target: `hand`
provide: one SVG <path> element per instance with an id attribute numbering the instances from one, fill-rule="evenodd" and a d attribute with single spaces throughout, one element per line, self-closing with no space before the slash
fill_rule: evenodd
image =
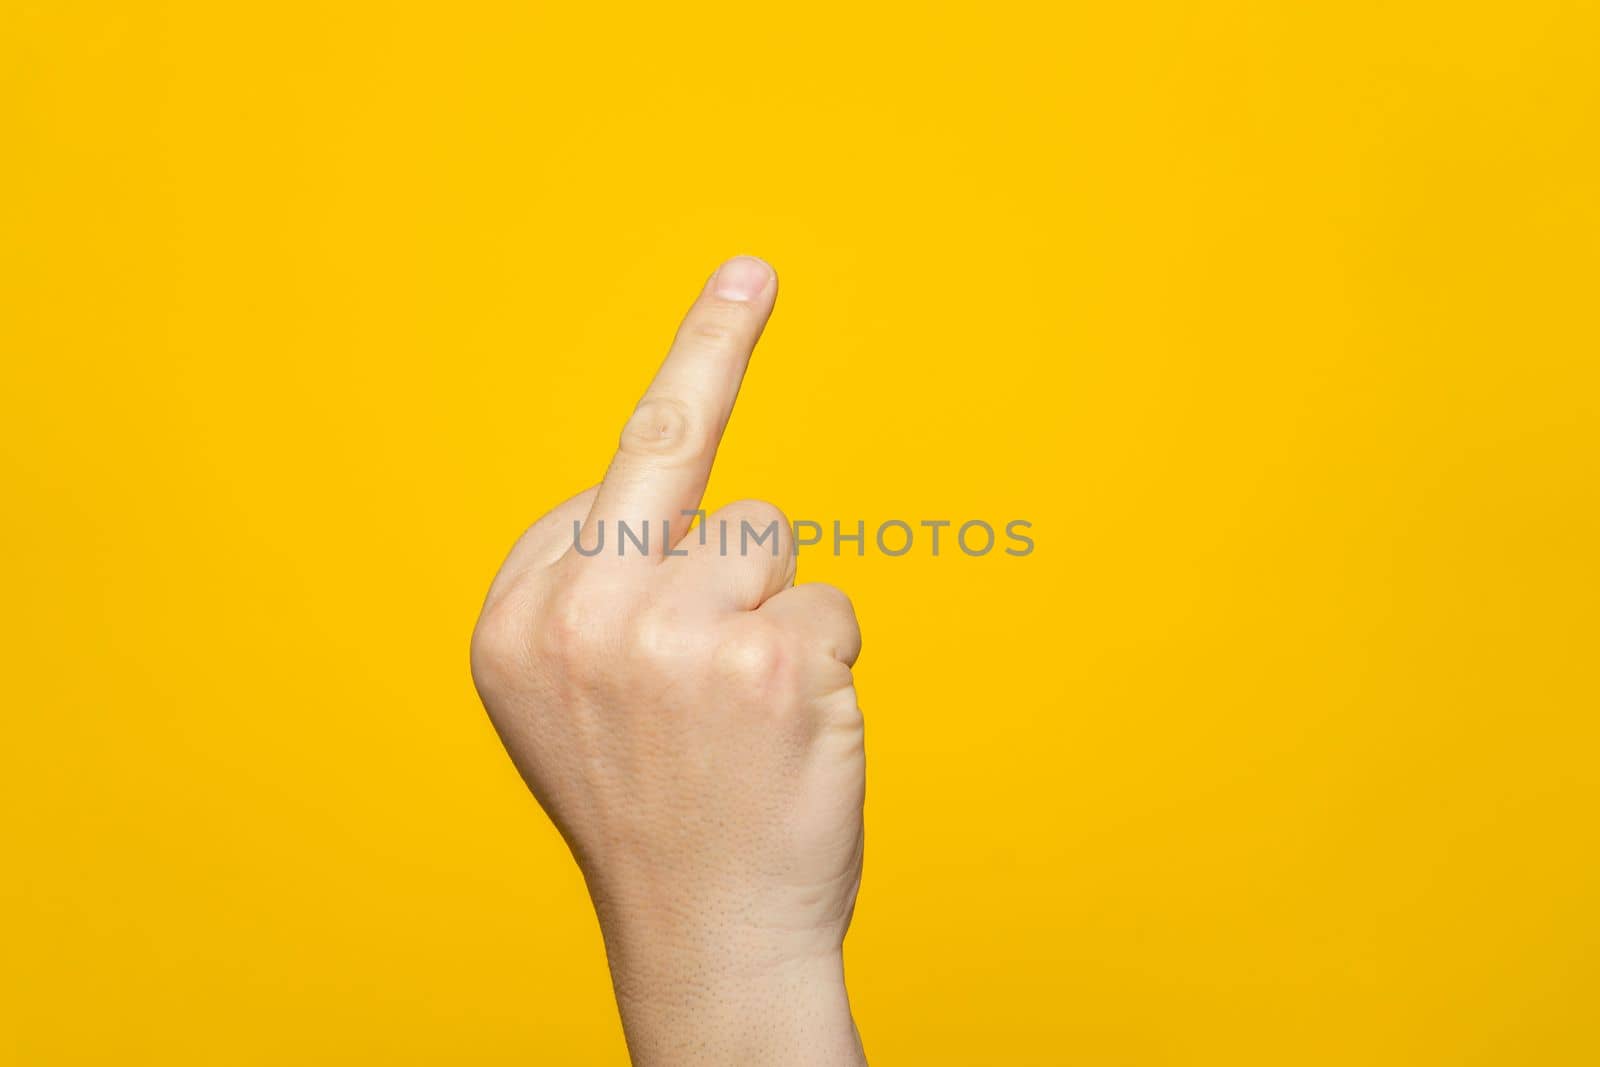
<path id="1" fill-rule="evenodd" d="M 626 1037 L 635 1064 L 864 1063 L 844 991 L 841 946 L 856 900 L 862 862 L 863 726 L 850 672 L 861 642 L 849 599 L 831 585 L 793 585 L 796 559 L 789 522 L 770 504 L 743 501 L 715 512 L 689 537 L 684 513 L 697 509 L 747 363 L 776 298 L 777 278 L 764 261 L 742 256 L 722 265 L 691 308 L 653 382 L 628 421 L 603 482 L 552 510 L 519 539 L 490 589 L 472 644 L 472 673 L 489 715 L 520 772 L 568 843 L 585 877 L 601 924 Z M 635 539 L 619 539 L 619 521 Z"/>

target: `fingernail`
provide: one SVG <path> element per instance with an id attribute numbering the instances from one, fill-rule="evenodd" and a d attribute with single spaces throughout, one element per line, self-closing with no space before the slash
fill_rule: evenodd
<path id="1" fill-rule="evenodd" d="M 720 299 L 743 302 L 753 300 L 764 290 L 772 276 L 772 268 L 762 260 L 748 256 L 738 256 L 724 263 L 718 270 L 713 280 L 713 295 Z"/>

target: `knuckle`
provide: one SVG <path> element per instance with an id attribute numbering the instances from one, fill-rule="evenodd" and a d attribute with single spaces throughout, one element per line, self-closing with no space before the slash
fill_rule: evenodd
<path id="1" fill-rule="evenodd" d="M 727 506 L 719 512 L 718 518 L 726 527 L 729 540 L 739 543 L 743 555 L 747 547 L 751 554 L 762 552 L 777 556 L 792 556 L 792 530 L 787 517 L 781 509 L 768 502 L 760 500 L 743 500 Z"/>
<path id="2" fill-rule="evenodd" d="M 474 627 L 470 645 L 470 666 L 475 683 L 480 690 L 498 687 L 514 672 L 526 653 L 522 616 L 511 607 L 508 598 L 502 598 L 496 603 L 486 608 Z"/>
<path id="3" fill-rule="evenodd" d="M 586 611 L 581 597 L 570 587 L 562 587 L 551 594 L 542 604 L 535 630 L 535 638 L 539 652 L 543 657 L 570 666 L 586 661 L 596 642 L 596 632 L 591 612 Z"/>
<path id="4" fill-rule="evenodd" d="M 634 613 L 628 620 L 626 634 L 627 646 L 631 653 L 649 663 L 670 664 L 682 658 L 685 650 L 686 636 L 681 627 L 674 625 L 673 621 L 658 610 L 647 608 Z"/>
<path id="5" fill-rule="evenodd" d="M 710 301 L 696 310 L 683 324 L 681 336 L 691 343 L 720 348 L 734 345 L 742 335 L 749 312 L 744 305 L 730 302 Z"/>
<path id="6" fill-rule="evenodd" d="M 687 404 L 675 398 L 655 395 L 641 401 L 623 429 L 619 444 L 620 451 L 631 455 L 671 458 L 698 456 L 704 449 L 704 429 L 697 425 Z"/>
<path id="7" fill-rule="evenodd" d="M 775 505 L 767 501 L 756 499 L 750 499 L 737 502 L 729 506 L 729 510 L 737 517 L 754 525 L 765 526 L 775 522 L 782 528 L 788 526 L 788 520 L 784 512 Z"/>
<path id="8" fill-rule="evenodd" d="M 851 599 L 842 589 L 827 583 L 816 583 L 815 595 L 821 599 L 834 622 L 831 627 L 833 656 L 847 666 L 853 666 L 861 654 L 862 638 L 858 618 Z"/>
<path id="9" fill-rule="evenodd" d="M 780 634 L 771 628 L 762 626 L 747 626 L 740 629 L 722 641 L 717 650 L 717 665 L 724 676 L 741 687 L 763 691 L 776 688 L 790 659 Z"/>
<path id="10" fill-rule="evenodd" d="M 854 607 L 849 595 L 836 585 L 824 582 L 811 583 L 816 595 L 824 601 L 828 607 L 840 614 L 854 618 Z"/>
<path id="11" fill-rule="evenodd" d="M 821 702 L 820 710 L 823 725 L 855 748 L 864 746 L 865 722 L 854 687 L 843 687 Z"/>

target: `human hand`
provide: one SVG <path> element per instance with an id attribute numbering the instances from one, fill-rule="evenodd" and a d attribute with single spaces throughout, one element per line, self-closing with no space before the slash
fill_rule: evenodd
<path id="1" fill-rule="evenodd" d="M 864 1063 L 844 990 L 841 948 L 862 872 L 863 726 L 851 676 L 861 639 L 849 600 L 831 585 L 795 585 L 794 539 L 788 522 L 773 505 L 746 500 L 712 513 L 693 537 L 683 513 L 697 510 L 748 360 L 776 300 L 777 276 L 760 260 L 740 256 L 719 268 L 690 310 L 657 375 L 622 432 L 620 446 L 601 484 L 552 509 L 519 539 L 491 587 L 472 641 L 472 673 L 488 713 L 520 772 L 568 843 L 586 879 L 601 925 L 629 1048 L 636 1064 Z M 646 535 L 647 552 L 620 536 L 619 522 Z M 753 541 L 743 524 L 763 536 L 775 520 L 778 540 Z"/>

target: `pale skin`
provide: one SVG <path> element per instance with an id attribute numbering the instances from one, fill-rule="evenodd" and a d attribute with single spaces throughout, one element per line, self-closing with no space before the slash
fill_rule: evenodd
<path id="1" fill-rule="evenodd" d="M 566 840 L 583 873 L 601 926 L 628 1048 L 637 1067 L 722 1064 L 825 1065 L 866 1063 L 844 986 L 842 944 L 860 886 L 864 784 L 863 723 L 851 674 L 862 641 L 850 600 L 831 585 L 797 584 L 790 524 L 772 504 L 745 500 L 709 514 L 707 526 L 729 523 L 735 547 L 724 554 L 714 533 L 702 543 L 682 514 L 698 508 L 746 367 L 776 299 L 777 277 L 764 261 L 740 256 L 720 266 L 687 313 L 668 354 L 625 427 L 603 482 L 547 512 L 515 544 L 489 591 L 472 643 L 472 669 L 479 693 L 516 767 Z M 648 552 L 616 552 L 616 522 L 652 527 Z M 741 521 L 763 531 L 776 518 L 782 542 L 739 551 Z M 605 550 L 589 558 L 574 550 L 575 525 L 588 547 L 605 531 Z"/>

